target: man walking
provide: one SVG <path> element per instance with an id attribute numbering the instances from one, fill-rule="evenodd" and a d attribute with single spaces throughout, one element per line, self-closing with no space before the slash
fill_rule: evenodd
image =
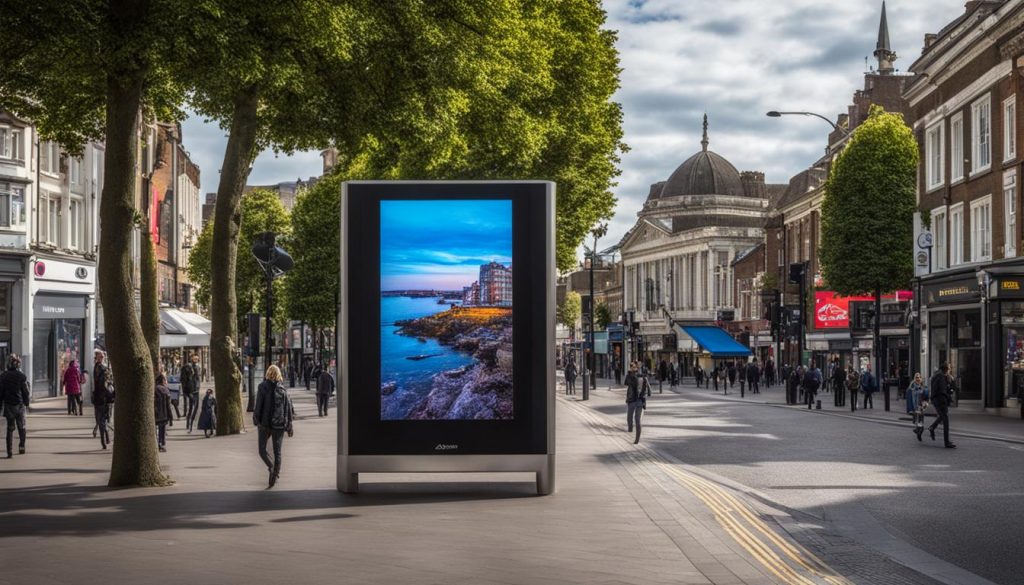
<path id="1" fill-rule="evenodd" d="M 7 458 L 13 458 L 13 431 L 17 428 L 19 439 L 19 454 L 24 454 L 26 450 L 26 413 L 28 409 L 30 400 L 30 394 L 26 376 L 20 370 L 21 360 L 15 353 L 9 357 L 7 370 L 0 377 L 0 407 L 6 420 L 6 444 Z"/>
<path id="2" fill-rule="evenodd" d="M 196 353 L 191 355 L 191 362 L 187 362 L 181 369 L 180 378 L 182 390 L 185 396 L 186 424 L 186 428 L 190 434 L 193 429 L 198 409 L 199 397 L 200 375 L 198 363 L 199 357 Z"/>
<path id="3" fill-rule="evenodd" d="M 846 378 L 846 387 L 850 396 L 850 402 L 851 412 L 855 412 L 857 408 L 857 395 L 860 385 L 860 377 L 857 373 L 852 364 L 848 368 L 848 372 Z"/>
<path id="4" fill-rule="evenodd" d="M 808 409 L 812 409 L 814 404 L 816 394 L 822 384 L 822 376 L 821 372 L 812 360 L 803 378 L 802 385 L 803 386 Z"/>
<path id="5" fill-rule="evenodd" d="M 324 417 L 328 416 L 328 410 L 329 400 L 335 391 L 335 381 L 329 368 L 324 368 L 318 364 L 317 368 L 320 372 L 316 378 L 316 394 L 319 416 Z"/>
<path id="6" fill-rule="evenodd" d="M 832 388 L 834 395 L 834 404 L 837 408 L 845 406 L 846 390 L 846 371 L 837 359 L 834 363 L 832 373 Z"/>
<path id="7" fill-rule="evenodd" d="M 865 369 L 865 373 L 861 376 L 860 389 L 864 396 L 863 409 L 868 409 L 870 403 L 870 408 L 873 409 L 873 393 L 878 390 L 878 381 L 872 373 L 870 364 L 868 364 Z"/>
<path id="8" fill-rule="evenodd" d="M 646 398 L 652 393 L 646 376 L 637 375 L 637 365 L 633 362 L 625 380 L 626 388 L 627 418 L 628 433 L 633 431 L 635 425 L 635 439 L 634 444 L 638 444 L 641 433 L 641 423 L 642 413 L 646 406 Z"/>
<path id="9" fill-rule="evenodd" d="M 746 376 L 750 391 L 754 394 L 759 393 L 759 376 L 760 374 L 756 358 L 754 358 L 746 365 Z"/>
<path id="10" fill-rule="evenodd" d="M 566 395 L 575 394 L 575 380 L 577 376 L 577 370 L 574 359 L 570 356 L 564 368 L 564 373 L 566 388 Z"/>
<path id="11" fill-rule="evenodd" d="M 950 381 L 948 364 L 943 361 L 938 372 L 931 378 L 929 391 L 931 402 L 937 413 L 937 418 L 928 428 L 931 438 L 934 442 L 936 428 L 941 423 L 943 427 L 944 448 L 957 448 L 949 439 L 949 422 L 948 413 L 950 401 L 949 385 Z M 923 432 L 923 428 L 919 428 L 915 430 L 919 435 Z"/>
<path id="12" fill-rule="evenodd" d="M 106 449 L 110 441 L 108 422 L 110 417 L 110 409 L 114 399 L 114 395 L 110 388 L 110 382 L 111 378 L 109 369 L 104 363 L 105 353 L 97 348 L 94 353 L 95 360 L 93 378 L 93 387 L 91 399 L 94 410 L 94 416 L 101 443 L 102 449 Z"/>
<path id="13" fill-rule="evenodd" d="M 257 393 L 253 415 L 253 420 L 258 429 L 258 451 L 269 472 L 269 487 L 273 487 L 280 476 L 283 439 L 285 433 L 292 437 L 293 431 L 294 408 L 283 384 L 283 378 L 278 366 L 273 365 L 268 368 L 265 380 L 260 385 Z M 274 456 L 271 461 L 267 451 L 267 440 L 272 440 Z"/>

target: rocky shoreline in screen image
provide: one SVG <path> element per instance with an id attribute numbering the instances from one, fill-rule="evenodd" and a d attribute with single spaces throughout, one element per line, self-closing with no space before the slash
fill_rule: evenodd
<path id="1" fill-rule="evenodd" d="M 438 372 L 430 378 L 428 390 L 423 398 L 409 409 L 406 418 L 413 420 L 505 420 L 513 419 L 512 334 L 512 308 L 492 307 L 454 307 L 431 316 L 394 322 L 398 329 L 396 334 L 419 339 L 432 338 L 442 345 L 473 357 L 472 363 L 461 367 Z M 388 411 L 388 401 L 398 399 L 397 382 L 384 380 L 381 389 L 383 411 Z M 431 358 L 430 354 L 406 358 L 426 360 Z"/>

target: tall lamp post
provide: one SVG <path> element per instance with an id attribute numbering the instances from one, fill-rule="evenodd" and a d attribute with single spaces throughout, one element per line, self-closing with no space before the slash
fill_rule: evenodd
<path id="1" fill-rule="evenodd" d="M 597 241 L 606 234 L 608 227 L 608 223 L 599 223 L 591 232 L 594 239 L 594 244 L 589 256 L 589 294 L 590 302 L 588 319 L 589 323 L 588 345 L 589 353 L 589 359 L 585 348 L 584 355 L 585 367 L 589 368 L 590 386 L 596 386 L 596 356 L 594 343 L 595 339 L 594 324 L 594 314 L 596 309 L 594 279 L 594 271 L 597 260 Z M 585 381 L 583 387 L 583 400 L 589 400 L 589 388 Z"/>
<path id="2" fill-rule="evenodd" d="M 273 280 L 282 275 L 293 268 L 294 263 L 292 257 L 284 250 L 276 245 L 276 234 L 272 232 L 265 232 L 257 235 L 251 251 L 263 270 L 266 278 L 266 310 L 265 314 L 266 322 L 265 342 L 266 346 L 266 353 L 264 369 L 268 368 L 272 361 L 273 337 L 272 326 L 274 297 L 273 292 Z M 252 402 L 254 393 L 250 389 L 249 400 Z"/>

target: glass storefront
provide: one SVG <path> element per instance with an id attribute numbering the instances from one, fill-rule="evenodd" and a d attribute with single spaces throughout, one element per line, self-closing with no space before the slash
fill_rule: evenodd
<path id="1" fill-rule="evenodd" d="M 929 312 L 931 360 L 932 370 L 926 374 L 930 377 L 942 362 L 948 363 L 950 371 L 960 392 L 958 398 L 965 400 L 982 400 L 982 361 L 981 342 L 983 330 L 980 308 L 946 311 L 933 311 Z"/>
<path id="2" fill-rule="evenodd" d="M 1004 341 L 1004 380 L 1005 398 L 1024 399 L 1024 303 L 1018 302 L 1003 302 L 1001 310 L 1002 337 Z"/>
<path id="3" fill-rule="evenodd" d="M 85 342 L 85 322 L 87 297 L 73 296 L 49 295 L 40 293 L 35 296 L 32 345 L 31 373 L 32 393 L 37 396 L 59 396 L 61 376 L 72 359 L 77 360 L 81 368 L 83 364 L 83 350 Z M 83 365 L 87 370 L 91 368 L 91 361 Z"/>

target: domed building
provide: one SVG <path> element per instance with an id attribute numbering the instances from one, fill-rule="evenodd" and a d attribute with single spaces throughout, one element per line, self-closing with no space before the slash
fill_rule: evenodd
<path id="1" fill-rule="evenodd" d="M 764 242 L 764 228 L 770 203 L 784 192 L 786 185 L 766 185 L 762 172 L 750 171 L 740 172 L 729 160 L 709 149 L 708 122 L 705 114 L 701 149 L 681 163 L 667 180 L 653 184 L 636 223 L 619 243 L 624 270 L 623 305 L 639 324 L 638 344 L 629 354 L 658 360 L 665 358 L 691 364 L 696 357 L 729 357 L 706 350 L 707 343 L 694 339 L 690 333 L 697 331 L 724 340 L 729 335 L 713 329 L 720 321 L 731 320 L 736 305 L 731 276 L 731 264 L 737 257 Z"/>

